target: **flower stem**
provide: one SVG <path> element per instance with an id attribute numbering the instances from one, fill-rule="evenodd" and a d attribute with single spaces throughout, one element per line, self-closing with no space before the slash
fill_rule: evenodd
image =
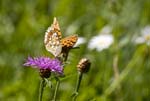
<path id="1" fill-rule="evenodd" d="M 78 95 L 79 88 L 81 83 L 83 73 L 81 72 L 79 72 L 78 75 L 77 81 L 76 88 L 72 96 L 72 101 L 76 101 L 76 99 Z"/>
<path id="2" fill-rule="evenodd" d="M 40 84 L 39 95 L 39 101 L 42 101 L 42 98 L 45 85 L 45 79 L 43 77 Z"/>
<path id="3" fill-rule="evenodd" d="M 57 94 L 60 83 L 59 77 L 58 79 L 56 76 L 55 80 L 56 78 L 56 85 L 54 94 L 53 101 L 56 101 Z"/>

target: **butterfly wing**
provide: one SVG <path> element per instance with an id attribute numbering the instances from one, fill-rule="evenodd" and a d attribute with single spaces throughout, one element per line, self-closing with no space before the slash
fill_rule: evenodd
<path id="1" fill-rule="evenodd" d="M 60 42 L 61 38 L 61 34 L 58 22 L 55 17 L 53 23 L 51 26 L 52 27 L 49 27 L 45 34 L 44 45 L 45 43 L 46 50 L 50 52 L 56 57 L 61 53 L 62 49 L 61 40 Z"/>
<path id="2" fill-rule="evenodd" d="M 73 48 L 73 47 L 77 41 L 78 40 L 78 36 L 77 35 L 74 35 L 64 38 L 61 40 L 62 48 L 70 49 Z"/>
<path id="3" fill-rule="evenodd" d="M 77 35 L 73 35 L 62 39 L 61 41 L 62 47 L 62 52 L 61 52 L 64 58 L 64 61 L 66 61 L 69 53 L 69 50 L 73 48 L 73 47 L 77 41 L 78 40 L 78 36 Z"/>

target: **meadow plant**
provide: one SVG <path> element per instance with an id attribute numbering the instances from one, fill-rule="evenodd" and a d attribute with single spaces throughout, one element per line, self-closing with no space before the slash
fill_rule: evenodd
<path id="1" fill-rule="evenodd" d="M 150 25 L 148 25 L 146 26 L 142 29 L 140 34 L 142 34 L 140 36 L 136 37 L 135 42 L 136 44 L 140 44 L 145 43 L 148 45 L 150 45 Z"/>
<path id="2" fill-rule="evenodd" d="M 55 91 L 54 92 L 52 100 L 55 101 L 56 101 L 57 97 L 58 89 L 59 91 L 60 81 L 60 77 L 62 77 L 65 75 L 64 72 L 64 67 L 66 63 L 68 58 L 67 58 L 70 51 L 70 50 L 75 48 L 74 46 L 76 43 L 78 39 L 78 37 L 77 35 L 73 35 L 65 38 L 62 38 L 61 33 L 59 26 L 59 24 L 56 18 L 54 16 L 54 20 L 52 25 L 48 29 L 45 34 L 45 36 L 44 43 L 47 51 L 50 52 L 53 56 L 53 58 L 45 57 L 37 57 L 31 58 L 33 57 L 28 57 L 26 61 L 23 65 L 26 66 L 32 66 L 32 68 L 36 68 L 40 71 L 39 72 L 41 79 L 42 77 L 39 92 L 39 101 L 42 101 L 43 91 L 44 93 L 44 87 L 45 87 L 47 83 L 46 81 L 49 80 L 46 78 L 51 78 L 51 75 L 53 75 L 56 81 Z M 78 76 L 75 90 L 72 97 L 73 99 L 73 101 L 75 101 L 78 94 L 78 92 L 82 78 L 83 73 L 84 73 L 88 72 L 91 64 L 89 60 L 85 58 L 82 58 L 77 66 Z"/>
<path id="3" fill-rule="evenodd" d="M 82 58 L 79 62 L 77 66 L 78 74 L 77 82 L 75 90 L 72 96 L 72 100 L 75 101 L 77 96 L 78 96 L 79 93 L 78 93 L 80 85 L 82 78 L 83 74 L 88 72 L 90 68 L 91 64 L 91 62 L 86 58 Z"/>
<path id="4" fill-rule="evenodd" d="M 112 30 L 113 29 L 109 26 L 106 26 L 103 28 L 102 29 L 98 35 L 91 38 L 89 44 L 88 43 L 88 48 L 91 50 L 95 49 L 100 52 L 101 51 L 108 48 L 113 44 L 114 40 L 114 38 L 111 32 Z"/>

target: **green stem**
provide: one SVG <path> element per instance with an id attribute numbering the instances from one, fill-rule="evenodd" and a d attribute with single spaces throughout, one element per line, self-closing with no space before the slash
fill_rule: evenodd
<path id="1" fill-rule="evenodd" d="M 43 77 L 40 84 L 39 95 L 39 101 L 42 101 L 42 98 L 45 85 L 45 79 Z"/>
<path id="2" fill-rule="evenodd" d="M 54 94 L 53 101 L 56 101 L 57 94 L 60 83 L 59 77 L 58 79 L 56 76 L 55 80 L 56 78 L 56 86 Z"/>
<path id="3" fill-rule="evenodd" d="M 81 83 L 83 73 L 81 72 L 79 72 L 77 80 L 76 88 L 73 95 L 72 96 L 72 101 L 76 101 L 76 99 L 78 95 L 79 88 Z"/>

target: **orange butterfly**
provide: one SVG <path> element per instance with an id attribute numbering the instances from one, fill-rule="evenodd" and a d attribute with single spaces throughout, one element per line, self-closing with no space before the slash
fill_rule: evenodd
<path id="1" fill-rule="evenodd" d="M 70 48 L 71 50 L 77 41 L 78 40 L 78 36 L 77 35 L 73 35 L 62 39 L 61 41 L 62 47 L 62 52 L 64 59 L 64 61 L 66 61 L 70 50 Z"/>
<path id="2" fill-rule="evenodd" d="M 55 57 L 57 57 L 62 53 L 65 58 L 66 61 L 70 48 L 71 50 L 77 41 L 78 40 L 78 36 L 77 35 L 73 35 L 62 39 L 62 36 L 60 31 L 59 24 L 56 18 L 54 16 L 54 20 L 52 25 L 50 26 L 52 27 L 49 27 L 45 34 L 45 38 L 44 40 L 45 46 L 47 51 L 51 52 Z"/>

